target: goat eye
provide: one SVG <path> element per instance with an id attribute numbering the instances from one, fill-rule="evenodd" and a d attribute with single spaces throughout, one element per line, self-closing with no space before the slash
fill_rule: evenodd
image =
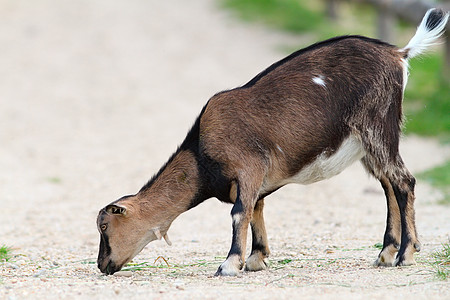
<path id="1" fill-rule="evenodd" d="M 104 231 L 107 229 L 107 224 L 102 224 L 100 227 L 101 230 Z"/>

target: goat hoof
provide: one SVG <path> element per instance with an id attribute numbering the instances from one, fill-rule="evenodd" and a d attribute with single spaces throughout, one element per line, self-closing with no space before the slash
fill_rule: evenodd
<path id="1" fill-rule="evenodd" d="M 248 257 L 248 258 L 246 262 L 245 269 L 245 271 L 259 271 L 267 269 L 269 265 L 269 261 L 267 257 L 265 257 L 260 253 L 255 253 Z"/>
<path id="2" fill-rule="evenodd" d="M 220 266 L 217 271 L 216 270 L 215 276 L 238 276 L 239 272 L 235 270 L 226 270 L 221 267 L 223 266 Z"/>
<path id="3" fill-rule="evenodd" d="M 373 266 L 378 267 L 390 267 L 394 266 L 394 261 L 390 262 L 389 262 L 385 260 L 381 257 L 378 258 L 374 261 Z"/>
<path id="4" fill-rule="evenodd" d="M 402 257 L 397 257 L 394 263 L 395 266 L 409 266 L 416 265 L 416 262 L 414 258 L 413 257 L 408 259 L 404 258 L 404 256 L 402 260 Z"/>
<path id="5" fill-rule="evenodd" d="M 395 258 L 397 251 L 397 249 L 395 245 L 391 245 L 386 247 L 380 252 L 380 253 L 378 257 L 373 264 L 374 266 L 379 267 L 390 267 L 394 266 Z"/>
<path id="6" fill-rule="evenodd" d="M 417 242 L 415 243 L 407 246 L 404 252 L 400 251 L 395 260 L 394 265 L 397 266 L 407 266 L 416 265 L 416 262 L 414 258 L 414 253 L 420 251 L 420 243 Z"/>
<path id="7" fill-rule="evenodd" d="M 239 262 L 238 267 L 234 262 L 233 264 L 233 260 L 229 258 L 226 261 L 222 263 L 218 269 L 215 274 L 215 276 L 236 276 L 238 275 L 241 268 L 242 268 L 242 264 L 240 263 Z M 239 266 L 240 264 L 240 268 Z"/>

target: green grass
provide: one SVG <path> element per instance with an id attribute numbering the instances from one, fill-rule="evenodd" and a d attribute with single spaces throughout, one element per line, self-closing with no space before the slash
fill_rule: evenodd
<path id="1" fill-rule="evenodd" d="M 63 183 L 62 182 L 62 181 L 60 177 L 55 176 L 53 177 L 49 177 L 45 179 L 50 183 L 57 184 Z"/>
<path id="2" fill-rule="evenodd" d="M 0 248 L 0 262 L 5 262 L 9 261 L 12 257 L 11 255 L 12 249 L 10 247 L 3 245 Z"/>
<path id="3" fill-rule="evenodd" d="M 414 59 L 410 62 L 410 70 L 411 74 L 409 80 L 405 93 L 405 106 L 407 122 L 406 123 L 406 133 L 414 133 L 426 136 L 438 136 L 445 142 L 450 142 L 450 82 L 446 82 L 442 76 L 443 56 L 435 53 L 422 58 Z"/>
<path id="4" fill-rule="evenodd" d="M 383 249 L 383 244 L 381 243 L 377 243 L 373 245 L 374 248 L 382 250 L 380 249 Z"/>
<path id="5" fill-rule="evenodd" d="M 281 260 L 278 260 L 277 262 L 282 265 L 285 265 L 293 261 L 291 260 L 293 259 L 285 259 Z"/>
<path id="6" fill-rule="evenodd" d="M 450 205 L 450 159 L 444 165 L 428 170 L 417 175 L 417 177 L 422 179 L 428 182 L 434 187 L 439 188 L 443 193 L 445 197 L 441 200 L 441 204 L 445 204 Z"/>
<path id="7" fill-rule="evenodd" d="M 200 267 L 204 266 L 215 265 L 222 261 L 226 258 L 220 257 L 215 257 L 215 259 L 210 261 L 204 260 L 199 260 L 196 262 L 188 264 L 180 264 L 170 263 L 169 259 L 165 259 L 164 257 L 160 256 L 152 263 L 148 262 L 136 263 L 131 262 L 126 265 L 121 271 L 138 271 L 148 269 L 170 269 L 179 270 L 184 269 L 190 267 Z"/>
<path id="8" fill-rule="evenodd" d="M 305 5 L 306 1 L 292 0 L 221 0 L 222 4 L 227 8 L 231 9 L 238 14 L 241 19 L 248 21 L 254 21 L 261 22 L 269 26 L 291 32 L 304 32 L 308 30 L 313 30 L 318 24 L 322 23 L 324 13 L 321 11 Z"/>
<path id="9" fill-rule="evenodd" d="M 432 255 L 433 259 L 430 263 L 435 268 L 437 277 L 442 280 L 446 280 L 450 278 L 450 243 L 446 243 L 442 245 L 442 250 L 434 252 Z"/>

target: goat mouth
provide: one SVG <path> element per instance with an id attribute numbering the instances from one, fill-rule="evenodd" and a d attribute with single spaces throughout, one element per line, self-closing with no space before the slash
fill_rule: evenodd
<path id="1" fill-rule="evenodd" d="M 113 262 L 110 260 L 104 269 L 100 269 L 102 273 L 103 273 L 107 275 L 112 275 L 116 272 L 120 270 L 122 266 L 118 266 Z"/>

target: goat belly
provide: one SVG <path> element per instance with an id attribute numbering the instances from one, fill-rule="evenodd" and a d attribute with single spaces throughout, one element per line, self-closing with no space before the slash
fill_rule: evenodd
<path id="1" fill-rule="evenodd" d="M 359 139 L 353 135 L 349 135 L 341 144 L 337 150 L 331 155 L 329 155 L 324 152 L 319 155 L 314 161 L 304 167 L 295 175 L 287 180 L 284 184 L 292 183 L 309 184 L 333 177 L 341 172 L 346 168 L 356 161 L 361 159 L 366 154 Z"/>

